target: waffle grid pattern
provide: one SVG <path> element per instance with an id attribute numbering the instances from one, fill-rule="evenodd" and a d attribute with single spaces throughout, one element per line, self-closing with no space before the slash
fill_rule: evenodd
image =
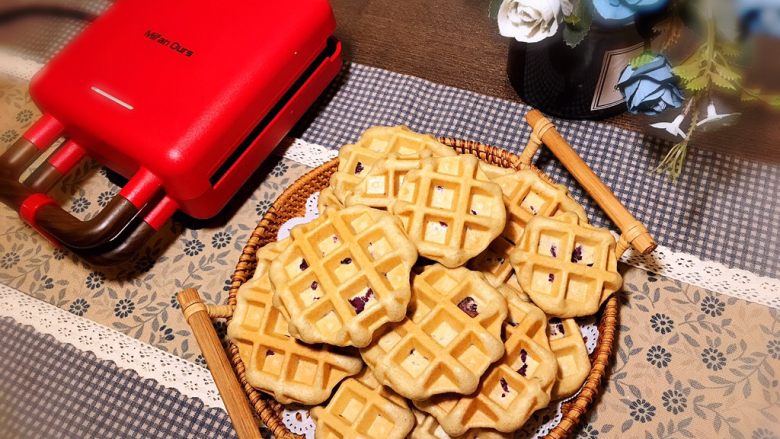
<path id="1" fill-rule="evenodd" d="M 411 171 L 407 174 L 396 201 L 392 207 L 393 213 L 400 217 L 407 233 L 416 244 L 421 255 L 437 261 L 448 267 L 456 267 L 482 252 L 498 235 L 505 224 L 506 212 L 501 197 L 500 188 L 494 183 L 490 182 L 479 168 L 479 160 L 474 155 L 461 155 L 457 157 L 424 160 L 420 169 Z"/>
<path id="2" fill-rule="evenodd" d="M 494 364 L 482 378 L 478 389 L 474 394 L 460 397 L 445 395 L 435 397 L 428 401 L 415 401 L 415 407 L 433 415 L 450 436 L 460 436 L 470 429 L 483 428 L 495 428 L 499 431 L 511 432 L 519 429 L 536 410 L 546 406 L 550 400 L 550 392 L 555 378 L 556 368 L 555 358 L 547 340 L 547 319 L 544 313 L 531 304 L 510 296 L 509 301 L 509 320 L 505 325 L 506 339 L 505 343 L 506 353 L 501 360 Z"/>
<path id="3" fill-rule="evenodd" d="M 360 206 L 329 212 L 325 216 L 291 231 L 292 245 L 272 264 L 271 279 L 275 288 L 274 305 L 286 310 L 290 316 L 290 334 L 308 343 L 327 343 L 339 346 L 365 346 L 371 341 L 373 333 L 385 323 L 400 321 L 403 317 L 411 295 L 408 278 L 412 265 L 417 257 L 414 247 L 406 238 L 395 220 L 388 213 Z M 362 308 L 357 306 L 355 300 L 361 296 L 364 300 Z"/>
<path id="4" fill-rule="evenodd" d="M 272 394 L 276 400 L 283 404 L 298 403 L 313 405 L 321 403 L 329 397 L 334 387 L 345 377 L 356 374 L 363 368 L 362 360 L 342 353 L 334 352 L 334 348 L 324 345 L 313 346 L 304 344 L 291 337 L 288 332 L 288 319 L 277 309 L 272 306 L 273 291 L 267 271 L 267 261 L 260 260 L 253 278 L 239 289 L 236 308 L 228 328 L 228 335 L 238 348 L 246 369 L 247 381 L 253 386 Z M 269 245 L 258 251 L 258 258 L 271 257 L 280 253 L 267 248 L 279 245 Z"/>
<path id="5" fill-rule="evenodd" d="M 501 339 L 501 324 L 506 316 L 506 305 L 500 294 L 477 273 L 461 268 L 451 270 L 435 264 L 413 278 L 413 295 L 408 316 L 401 324 L 384 329 L 371 345 L 361 350 L 361 354 L 379 381 L 409 399 L 420 400 L 445 392 L 470 393 L 476 389 L 480 377 L 490 364 L 500 358 L 504 351 Z M 474 308 L 467 308 L 463 303 L 473 304 Z M 474 312 L 470 316 L 464 308 Z"/>
<path id="6" fill-rule="evenodd" d="M 536 217 L 528 223 L 521 243 L 512 253 L 511 262 L 515 269 L 522 290 L 528 294 L 537 305 L 550 315 L 561 317 L 574 317 L 594 314 L 604 300 L 622 285 L 622 278 L 618 272 L 615 251 L 615 240 L 608 231 L 595 229 L 586 225 L 577 225 L 578 218 L 572 214 L 564 214 L 554 218 Z"/>
<path id="7" fill-rule="evenodd" d="M 310 411 L 317 424 L 317 438 L 363 438 L 404 439 L 414 426 L 414 417 L 406 402 L 397 395 L 377 382 L 368 370 L 355 378 L 350 378 L 344 381 L 326 407 L 315 407 Z"/>

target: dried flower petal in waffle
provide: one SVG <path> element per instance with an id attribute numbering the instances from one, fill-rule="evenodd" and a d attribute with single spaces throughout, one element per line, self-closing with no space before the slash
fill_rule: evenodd
<path id="1" fill-rule="evenodd" d="M 579 390 L 587 377 L 591 369 L 591 364 L 585 343 L 576 320 L 572 318 L 562 319 L 554 317 L 549 319 L 549 338 L 551 348 L 556 357 L 558 365 L 557 378 L 552 389 L 551 396 L 554 400 L 561 399 L 571 396 Z"/>
<path id="2" fill-rule="evenodd" d="M 551 316 L 572 317 L 591 315 L 597 312 L 600 305 L 622 285 L 622 278 L 618 272 L 615 250 L 616 243 L 609 231 L 578 223 L 578 217 L 570 212 L 552 218 L 536 217 L 528 223 L 521 242 L 513 252 L 510 258 L 521 287 L 539 307 Z"/>
<path id="3" fill-rule="evenodd" d="M 405 400 L 377 382 L 369 370 L 365 370 L 360 375 L 346 380 L 341 384 L 326 407 L 313 407 L 310 414 L 316 423 L 315 437 L 318 439 L 357 438 L 404 439 L 414 426 L 414 417 Z"/>
<path id="4" fill-rule="evenodd" d="M 490 364 L 502 357 L 501 327 L 507 313 L 506 302 L 500 294 L 484 280 L 482 275 L 464 268 L 450 269 L 437 264 L 424 268 L 421 274 L 414 276 L 412 282 L 413 291 L 407 318 L 400 323 L 380 329 L 371 345 L 361 350 L 361 355 L 379 381 L 405 397 L 415 400 L 426 399 L 434 395 L 446 392 L 468 394 L 476 389 L 480 378 Z"/>
<path id="5" fill-rule="evenodd" d="M 498 235 L 505 228 L 506 210 L 503 203 L 500 187 L 489 180 L 479 166 L 478 158 L 468 153 L 454 157 L 423 159 L 420 169 L 412 170 L 407 173 L 396 200 L 390 210 L 400 218 L 409 237 L 416 244 L 421 255 L 451 268 L 463 265 L 466 261 L 482 252 Z"/>
<path id="6" fill-rule="evenodd" d="M 364 132 L 356 143 L 343 146 L 339 152 L 339 164 L 338 169 L 333 175 L 330 182 L 336 196 L 343 203 L 346 198 L 361 181 L 376 162 L 387 157 L 391 153 L 419 158 L 424 158 L 434 156 L 452 156 L 457 155 L 452 149 L 438 142 L 433 136 L 416 133 L 403 126 L 394 127 L 371 127 Z"/>
<path id="7" fill-rule="evenodd" d="M 504 202 L 507 208 L 507 217 L 506 226 L 499 238 L 492 242 L 488 249 L 470 263 L 471 268 L 482 272 L 489 273 L 488 279 L 495 285 L 502 283 L 511 275 L 512 269 L 509 259 L 509 254 L 522 237 L 526 224 L 535 216 L 551 217 L 560 213 L 571 212 L 575 213 L 583 224 L 588 222 L 584 209 L 570 197 L 565 187 L 548 182 L 535 171 L 528 169 L 497 176 L 491 179 L 498 184 L 502 190 Z"/>
<path id="8" fill-rule="evenodd" d="M 291 230 L 292 244 L 272 263 L 271 280 L 275 288 L 274 306 L 284 309 L 290 315 L 289 330 L 291 335 L 307 343 L 325 343 L 341 346 L 365 346 L 369 344 L 375 331 L 388 322 L 397 322 L 404 318 L 410 295 L 409 273 L 418 256 L 415 247 L 406 237 L 396 219 L 386 212 L 361 206 L 331 211 L 307 224 L 297 226 Z"/>
<path id="9" fill-rule="evenodd" d="M 501 433 L 497 431 L 488 429 L 478 429 L 470 430 L 465 434 L 454 438 L 448 435 L 439 424 L 434 417 L 418 410 L 412 409 L 416 421 L 415 426 L 409 437 L 411 439 L 512 439 L 513 433 Z"/>
<path id="10" fill-rule="evenodd" d="M 289 239 L 263 247 L 258 252 L 258 265 L 253 278 L 239 288 L 235 311 L 228 327 L 228 337 L 237 345 L 240 356 L 246 368 L 247 381 L 254 387 L 269 393 L 278 401 L 285 404 L 294 402 L 312 405 L 321 403 L 329 398 L 333 389 L 342 379 L 358 373 L 363 367 L 362 361 L 353 355 L 346 354 L 326 345 L 306 345 L 289 336 L 287 329 L 287 318 L 272 306 L 272 290 L 268 273 L 269 259 L 279 255 L 283 249 L 289 245 Z"/>
<path id="11" fill-rule="evenodd" d="M 468 396 L 448 395 L 438 395 L 426 401 L 413 401 L 417 408 L 433 415 L 447 433 L 453 436 L 462 435 L 472 428 L 493 428 L 498 431 L 508 433 L 518 430 L 528 419 L 534 411 L 547 406 L 550 400 L 550 393 L 555 377 L 557 365 L 547 339 L 547 320 L 545 314 L 531 303 L 525 302 L 511 296 L 508 301 L 509 316 L 504 327 L 506 354 L 485 373 L 476 392 Z"/>

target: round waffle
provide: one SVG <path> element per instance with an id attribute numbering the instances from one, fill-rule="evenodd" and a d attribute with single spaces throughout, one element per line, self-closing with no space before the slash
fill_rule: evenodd
<path id="1" fill-rule="evenodd" d="M 510 433 L 501 433 L 497 431 L 488 429 L 480 429 L 470 430 L 463 435 L 453 438 L 446 433 L 434 417 L 415 409 L 412 409 L 416 421 L 415 426 L 409 437 L 411 439 L 511 439 L 514 435 Z"/>
<path id="2" fill-rule="evenodd" d="M 536 217 L 527 223 L 522 240 L 511 255 L 510 260 L 517 274 L 517 278 L 522 290 L 530 296 L 534 303 L 551 316 L 562 317 L 575 317 L 595 314 L 603 302 L 622 285 L 622 278 L 618 272 L 615 250 L 615 240 L 607 230 L 579 223 L 579 219 L 575 214 L 565 213 L 552 218 Z"/>
<path id="3" fill-rule="evenodd" d="M 310 413 L 316 424 L 315 438 L 320 439 L 351 438 L 361 438 L 404 439 L 414 426 L 414 417 L 405 400 L 377 382 L 369 370 L 365 370 L 360 375 L 346 380 L 341 384 L 326 407 L 313 407 Z"/>
<path id="4" fill-rule="evenodd" d="M 412 170 L 407 173 L 396 200 L 391 207 L 392 212 L 400 218 L 409 237 L 416 244 L 421 255 L 451 268 L 463 265 L 466 261 L 482 252 L 498 235 L 505 228 L 506 214 L 500 187 L 489 180 L 479 166 L 479 160 L 475 155 L 465 154 L 461 156 L 423 159 L 420 169 Z"/>
<path id="5" fill-rule="evenodd" d="M 375 163 L 391 154 L 419 159 L 434 156 L 452 156 L 457 155 L 452 149 L 438 142 L 433 136 L 416 133 L 402 126 L 394 127 L 371 127 L 364 132 L 356 143 L 343 146 L 339 152 L 339 162 L 338 169 L 331 178 L 330 183 L 336 197 L 343 203 L 346 199 L 347 195 L 352 193 L 354 189 L 368 173 Z"/>
<path id="6" fill-rule="evenodd" d="M 487 250 L 475 258 L 470 264 L 471 268 L 485 273 L 489 281 L 496 286 L 504 282 L 512 274 L 512 269 L 509 259 L 509 254 L 522 237 L 527 223 L 536 216 L 551 217 L 560 213 L 571 212 L 577 215 L 582 223 L 587 223 L 587 216 L 583 208 L 569 196 L 567 189 L 563 186 L 551 183 L 543 178 L 536 172 L 529 169 L 505 174 L 492 173 L 492 181 L 496 182 L 501 188 L 508 214 L 505 228 L 502 232 L 500 237 L 491 243 Z"/>
<path id="7" fill-rule="evenodd" d="M 476 389 L 480 377 L 491 363 L 501 358 L 503 351 L 501 340 L 501 326 L 507 312 L 505 299 L 478 274 L 465 268 L 450 269 L 437 264 L 427 267 L 412 280 L 413 293 L 407 318 L 397 325 L 390 325 L 380 330 L 371 344 L 361 350 L 361 355 L 379 381 L 409 399 L 426 399 L 434 395 L 446 392 L 468 394 Z"/>
<path id="8" fill-rule="evenodd" d="M 552 389 L 551 396 L 554 400 L 561 399 L 571 396 L 579 390 L 590 372 L 591 365 L 586 346 L 578 325 L 575 319 L 571 318 L 561 319 L 553 317 L 549 319 L 549 335 L 550 345 L 558 363 L 557 378 Z"/>
<path id="9" fill-rule="evenodd" d="M 434 416 L 448 434 L 453 436 L 462 435 L 472 428 L 493 428 L 498 431 L 508 433 L 518 430 L 536 410 L 547 406 L 550 400 L 550 392 L 555 379 L 557 364 L 547 339 L 547 320 L 545 315 L 537 306 L 510 295 L 508 302 L 509 315 L 504 327 L 506 354 L 485 373 L 476 392 L 467 396 L 451 395 L 439 395 L 425 401 L 413 401 L 416 407 Z"/>
<path id="10" fill-rule="evenodd" d="M 364 367 L 360 358 L 341 352 L 327 345 L 306 345 L 289 336 L 287 329 L 288 318 L 272 306 L 272 290 L 268 273 L 268 267 L 271 260 L 279 255 L 290 244 L 289 239 L 264 246 L 257 252 L 258 262 L 254 277 L 239 289 L 234 314 L 228 326 L 228 336 L 238 348 L 240 356 L 246 367 L 246 377 L 249 384 L 270 394 L 278 401 L 285 404 L 294 402 L 312 405 L 321 403 L 329 398 L 333 389 L 342 379 L 358 373 Z"/>
<path id="11" fill-rule="evenodd" d="M 289 328 L 290 334 L 307 343 L 326 343 L 338 346 L 365 346 L 369 344 L 375 331 L 388 322 L 397 322 L 404 318 L 410 295 L 409 273 L 418 256 L 414 246 L 406 237 L 396 219 L 386 212 L 361 206 L 331 211 L 307 224 L 297 226 L 291 230 L 292 242 L 288 249 L 272 262 L 270 277 L 275 288 L 274 305 L 290 315 Z"/>

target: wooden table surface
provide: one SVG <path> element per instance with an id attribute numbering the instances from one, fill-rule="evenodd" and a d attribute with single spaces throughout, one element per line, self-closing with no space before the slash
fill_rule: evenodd
<path id="1" fill-rule="evenodd" d="M 506 76 L 506 59 L 509 40 L 499 35 L 495 21 L 487 16 L 489 0 L 331 0 L 338 22 L 337 36 L 345 43 L 347 55 L 352 61 L 410 75 L 492 96 L 519 101 Z M 695 137 L 693 143 L 695 147 L 723 152 L 763 162 L 780 163 L 780 110 L 772 110 L 760 105 L 743 106 L 738 102 L 731 102 L 743 115 L 735 125 Z M 776 78 L 780 77 L 780 56 L 763 56 L 748 67 L 748 76 L 770 85 L 778 86 Z M 630 129 L 664 137 L 665 132 L 648 127 L 649 123 L 665 120 L 624 114 L 605 121 Z M 776 41 L 755 41 L 755 52 L 762 54 L 777 54 L 780 47 Z"/>

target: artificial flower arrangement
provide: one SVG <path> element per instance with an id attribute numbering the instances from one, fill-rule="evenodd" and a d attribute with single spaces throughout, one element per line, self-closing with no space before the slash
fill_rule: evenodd
<path id="1" fill-rule="evenodd" d="M 524 43 L 535 43 L 560 33 L 568 46 L 575 47 L 585 39 L 595 18 L 599 23 L 625 26 L 644 15 L 652 14 L 660 19 L 653 25 L 654 41 L 646 40 L 644 52 L 632 59 L 623 69 L 616 86 L 622 94 L 629 112 L 654 116 L 671 109 L 683 109 L 672 120 L 653 123 L 651 127 L 664 130 L 681 140 L 670 149 L 655 170 L 660 173 L 666 173 L 674 180 L 682 173 L 690 141 L 696 132 L 728 124 L 737 117 L 739 113 L 719 113 L 716 107 L 716 97 L 719 92 L 739 94 L 744 101 L 759 101 L 780 108 L 780 95 L 769 95 L 759 90 L 745 87 L 737 61 L 741 51 L 737 41 L 747 32 L 761 32 L 780 36 L 780 2 L 756 0 L 739 0 L 735 2 L 716 0 L 683 1 L 677 0 L 492 0 L 489 13 L 497 19 L 500 34 Z M 695 30 L 700 37 L 697 47 L 674 67 L 668 58 L 668 51 L 677 44 L 685 27 Z"/>

